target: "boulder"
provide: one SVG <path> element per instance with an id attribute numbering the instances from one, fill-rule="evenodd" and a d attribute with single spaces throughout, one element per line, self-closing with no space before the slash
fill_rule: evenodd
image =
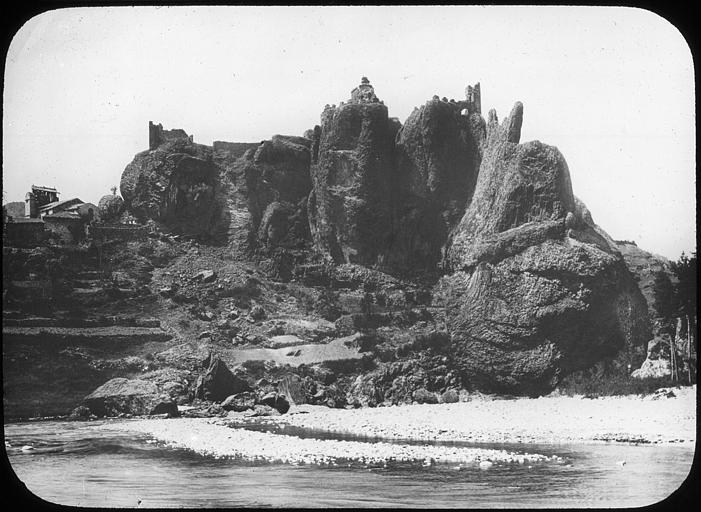
<path id="1" fill-rule="evenodd" d="M 253 392 L 243 392 L 228 397 L 220 404 L 223 409 L 229 411 L 241 412 L 246 410 L 253 409 L 255 405 L 256 397 Z"/>
<path id="2" fill-rule="evenodd" d="M 369 407 L 375 407 L 384 401 L 384 393 L 381 385 L 378 385 L 379 378 L 377 374 L 370 373 L 368 374 L 362 374 L 357 376 L 350 387 L 347 394 L 347 402 L 356 406 Z"/>
<path id="3" fill-rule="evenodd" d="M 195 397 L 218 402 L 225 400 L 230 396 L 246 391 L 250 391 L 251 389 L 248 383 L 239 377 L 235 376 L 218 356 L 212 356 L 207 371 L 198 379 L 195 391 Z"/>
<path id="4" fill-rule="evenodd" d="M 439 402 L 435 394 L 428 391 L 424 388 L 419 388 L 413 392 L 412 396 L 414 400 L 420 404 L 435 404 Z"/>
<path id="5" fill-rule="evenodd" d="M 646 359 L 643 363 L 640 368 L 632 372 L 631 377 L 639 379 L 656 378 L 661 378 L 670 376 L 672 374 L 670 362 L 665 359 Z"/>
<path id="6" fill-rule="evenodd" d="M 110 194 L 102 197 L 98 203 L 96 212 L 101 222 L 106 223 L 112 223 L 119 222 L 119 219 L 124 210 L 124 202 L 121 196 Z"/>
<path id="7" fill-rule="evenodd" d="M 177 404 L 171 400 L 167 400 L 163 400 L 157 403 L 151 408 L 150 415 L 160 415 L 164 414 L 168 417 L 179 417 L 179 412 Z"/>
<path id="8" fill-rule="evenodd" d="M 289 409 L 291 405 L 285 396 L 275 392 L 271 392 L 264 395 L 258 400 L 258 404 L 268 406 L 273 408 L 280 412 L 281 414 L 285 414 Z"/>
<path id="9" fill-rule="evenodd" d="M 649 331 L 646 304 L 622 258 L 582 204 L 574 200 L 566 161 L 556 148 L 537 142 L 518 144 L 523 108 L 517 103 L 509 117 L 499 126 L 495 112 L 490 112 L 486 147 L 472 200 L 455 232 L 447 257 L 448 266 L 453 272 L 442 279 L 437 290 L 439 301 L 446 310 L 455 359 L 463 381 L 489 391 L 534 395 L 550 392 L 564 374 L 587 367 L 622 350 L 637 354 L 643 352 Z"/>
<path id="10" fill-rule="evenodd" d="M 254 405 L 254 408 L 246 414 L 253 417 L 264 416 L 278 416 L 282 413 L 274 407 L 262 404 Z"/>
<path id="11" fill-rule="evenodd" d="M 290 405 L 297 405 L 307 403 L 306 395 L 301 378 L 295 374 L 288 374 L 278 380 L 278 392 L 286 397 Z"/>
<path id="12" fill-rule="evenodd" d="M 82 420 L 86 420 L 90 418 L 91 412 L 89 408 L 81 405 L 73 409 L 69 415 L 68 419 L 74 421 Z"/>
<path id="13" fill-rule="evenodd" d="M 90 394 L 84 398 L 82 405 L 86 407 L 97 416 L 116 416 L 120 414 L 143 415 L 170 413 L 177 416 L 177 405 L 167 395 L 160 393 L 156 384 L 145 380 L 137 379 L 114 378 L 99 387 Z"/>
<path id="14" fill-rule="evenodd" d="M 442 394 L 440 399 L 441 403 L 456 403 L 460 401 L 459 391 L 452 389 L 448 389 Z"/>

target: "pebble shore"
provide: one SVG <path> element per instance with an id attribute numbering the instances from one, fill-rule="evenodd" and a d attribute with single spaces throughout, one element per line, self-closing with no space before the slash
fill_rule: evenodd
<path id="1" fill-rule="evenodd" d="M 487 469 L 493 465 L 551 462 L 564 463 L 562 458 L 529 452 L 527 443 L 598 443 L 612 441 L 631 443 L 683 443 L 693 448 L 696 435 L 696 386 L 675 390 L 672 398 L 666 390 L 647 397 L 630 396 L 590 399 L 579 397 L 543 397 L 535 399 L 484 399 L 450 404 L 414 405 L 347 410 L 305 405 L 295 407 L 283 416 L 260 418 L 255 421 L 273 425 L 283 432 L 286 425 L 332 433 L 391 440 L 497 443 L 524 443 L 522 451 L 499 450 L 476 447 L 391 443 L 307 438 L 231 427 L 252 421 L 239 414 L 232 413 L 226 418 L 147 419 L 115 422 L 96 427 L 144 433 L 169 446 L 189 449 L 201 454 L 218 458 L 235 458 L 248 461 L 330 465 L 357 463 L 367 466 L 380 466 L 400 462 L 419 463 L 425 466 L 437 464 L 457 464 L 456 470 L 471 466 Z"/>
<path id="2" fill-rule="evenodd" d="M 305 405 L 294 408 L 286 415 L 268 418 L 269 422 L 344 434 L 391 439 L 406 439 L 428 441 L 456 441 L 502 443 L 580 443 L 610 441 L 637 443 L 694 443 L 696 439 L 696 385 L 689 387 L 672 389 L 675 397 L 668 397 L 669 390 L 660 390 L 656 394 L 645 396 L 615 396 L 590 399 L 579 396 L 550 396 L 531 399 L 484 399 L 448 404 L 428 404 L 356 409 L 352 411 Z"/>
<path id="3" fill-rule="evenodd" d="M 353 441 L 304 438 L 228 427 L 221 419 L 196 418 L 192 419 L 132 421 L 101 427 L 145 433 L 171 447 L 190 449 L 198 453 L 216 458 L 233 458 L 255 462 L 279 462 L 293 464 L 337 465 L 347 463 L 358 463 L 364 466 L 385 466 L 389 463 L 420 463 L 425 466 L 440 464 L 474 465 L 483 468 L 496 464 L 531 464 L 541 462 L 564 462 L 560 457 L 543 455 L 535 453 L 519 453 L 503 450 L 446 446 L 414 445 L 379 442 L 373 443 Z"/>

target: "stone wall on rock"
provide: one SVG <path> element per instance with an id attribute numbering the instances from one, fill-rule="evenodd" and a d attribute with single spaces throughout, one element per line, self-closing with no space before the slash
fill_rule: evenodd
<path id="1" fill-rule="evenodd" d="M 160 123 L 156 125 L 149 120 L 149 147 L 150 151 L 155 149 L 165 142 L 178 140 L 194 142 L 192 135 L 188 135 L 184 130 L 180 129 L 164 130 L 162 125 Z"/>
<path id="2" fill-rule="evenodd" d="M 97 245 L 110 241 L 118 240 L 123 242 L 146 240 L 148 232 L 144 226 L 124 224 L 115 223 L 107 225 L 99 223 L 95 223 L 90 226 L 89 230 L 90 236 Z"/>

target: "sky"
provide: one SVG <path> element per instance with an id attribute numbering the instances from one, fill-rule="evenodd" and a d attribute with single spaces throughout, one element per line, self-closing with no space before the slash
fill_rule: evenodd
<path id="1" fill-rule="evenodd" d="M 595 221 L 615 239 L 635 240 L 639 247 L 671 259 L 696 250 L 695 147 L 695 87 L 692 55 L 684 38 L 670 22 L 647 10 L 617 7 L 396 6 L 388 7 L 95 7 L 52 10 L 32 18 L 15 34 L 6 57 L 3 115 L 3 202 L 22 201 L 31 184 L 58 187 L 62 199 L 77 197 L 96 204 L 118 181 L 135 154 L 148 148 L 148 122 L 162 123 L 165 129 L 182 128 L 199 143 L 210 145 L 214 140 L 257 142 L 276 134 L 299 135 L 319 122 L 324 105 L 346 101 L 362 76 L 367 76 L 392 115 L 404 122 L 415 106 L 422 105 L 434 95 L 463 100 L 466 85 L 481 82 L 483 116 L 494 107 L 502 120 L 517 100 L 525 104 L 521 142 L 536 140 L 558 147 L 567 161 L 575 194 L 588 206 Z"/>

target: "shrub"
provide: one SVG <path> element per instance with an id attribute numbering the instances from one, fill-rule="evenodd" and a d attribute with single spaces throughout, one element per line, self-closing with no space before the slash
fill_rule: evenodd
<path id="1" fill-rule="evenodd" d="M 611 396 L 637 394 L 649 394 L 660 388 L 672 386 L 678 384 L 672 382 L 670 377 L 638 379 L 621 372 L 594 372 L 590 369 L 574 373 L 564 378 L 558 387 L 560 392 L 569 396 L 576 395 L 584 395 L 588 397 Z"/>

